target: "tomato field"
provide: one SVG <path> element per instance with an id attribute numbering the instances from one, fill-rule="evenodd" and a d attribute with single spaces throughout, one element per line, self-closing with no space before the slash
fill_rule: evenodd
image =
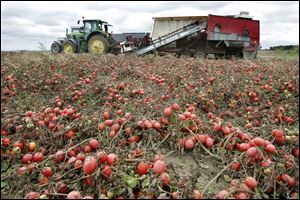
<path id="1" fill-rule="evenodd" d="M 110 55 L 100 56 L 85 54 L 61 54 L 55 55 L 43 52 L 1 52 L 1 198 L 57 198 L 61 199 L 80 198 L 124 199 L 128 198 L 169 199 L 234 198 L 238 199 L 253 198 L 299 198 L 299 60 L 264 57 L 249 61 L 238 59 L 225 60 L 205 59 L 198 59 L 187 57 L 176 58 L 168 55 L 162 57 L 151 55 L 140 57 L 129 55 Z"/>

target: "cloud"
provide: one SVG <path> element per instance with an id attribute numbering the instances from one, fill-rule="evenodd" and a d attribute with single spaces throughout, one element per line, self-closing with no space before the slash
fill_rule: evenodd
<path id="1" fill-rule="evenodd" d="M 152 29 L 153 21 L 152 17 L 165 16 L 195 16 L 212 14 L 221 15 L 230 15 L 237 14 L 243 10 L 249 11 L 251 16 L 260 21 L 260 37 L 263 48 L 267 48 L 271 46 L 283 44 L 299 44 L 299 1 L 285 2 L 266 2 L 262 1 L 256 2 L 215 1 L 211 2 L 199 1 L 159 1 L 155 2 L 149 1 L 144 2 L 134 1 L 105 1 L 65 2 L 61 1 L 51 2 L 23 2 L 1 1 L 1 50 L 38 50 L 38 42 L 45 43 L 48 50 L 52 42 L 58 37 L 65 37 L 65 28 L 76 25 L 77 20 L 83 16 L 87 19 L 90 18 L 101 19 L 108 22 L 113 25 L 112 29 L 114 33 L 131 32 L 150 32 Z"/>

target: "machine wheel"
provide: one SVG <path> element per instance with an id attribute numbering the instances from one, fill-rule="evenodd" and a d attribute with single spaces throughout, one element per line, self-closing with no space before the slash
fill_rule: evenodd
<path id="1" fill-rule="evenodd" d="M 66 53 L 75 53 L 76 51 L 76 47 L 74 43 L 69 40 L 68 40 L 64 42 L 63 45 L 63 52 Z"/>
<path id="2" fill-rule="evenodd" d="M 60 53 L 62 50 L 62 45 L 58 42 L 53 42 L 51 46 L 51 52 L 57 54 L 55 53 Z"/>
<path id="3" fill-rule="evenodd" d="M 109 44 L 108 42 L 103 36 L 99 35 L 95 35 L 91 37 L 88 42 L 88 52 L 95 54 L 103 54 L 107 52 L 109 48 Z"/>
<path id="4" fill-rule="evenodd" d="M 198 51 L 194 53 L 194 57 L 197 58 L 205 59 L 207 56 L 207 54 L 203 52 L 199 51 Z"/>

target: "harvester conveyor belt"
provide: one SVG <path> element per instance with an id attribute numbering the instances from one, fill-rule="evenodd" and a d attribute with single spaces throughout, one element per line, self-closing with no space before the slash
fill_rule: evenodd
<path id="1" fill-rule="evenodd" d="M 199 24 L 195 23 L 194 23 L 184 27 L 173 32 L 158 38 L 152 41 L 152 44 L 137 51 L 136 52 L 137 55 L 139 56 L 158 48 L 171 43 L 175 41 L 190 35 L 200 31 L 206 28 L 207 22 L 203 22 Z"/>

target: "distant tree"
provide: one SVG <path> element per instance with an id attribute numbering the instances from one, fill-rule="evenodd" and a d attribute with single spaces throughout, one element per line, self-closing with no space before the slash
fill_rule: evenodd
<path id="1" fill-rule="evenodd" d="M 46 51 L 47 49 L 46 50 L 46 45 L 40 42 L 38 42 L 39 46 L 37 47 L 42 51 Z"/>
<path id="2" fill-rule="evenodd" d="M 297 45 L 281 45 L 277 46 L 274 46 L 270 47 L 270 50 L 290 50 L 299 48 L 299 46 Z"/>

